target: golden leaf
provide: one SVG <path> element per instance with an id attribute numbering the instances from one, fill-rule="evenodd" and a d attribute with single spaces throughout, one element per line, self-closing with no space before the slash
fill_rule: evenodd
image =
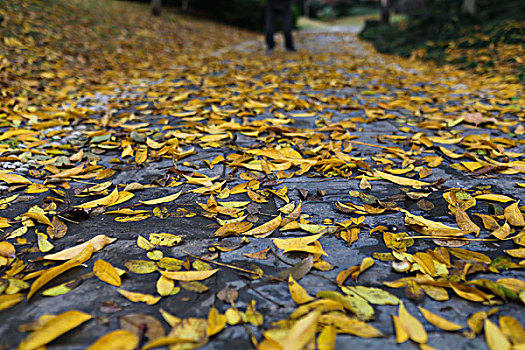
<path id="1" fill-rule="evenodd" d="M 20 175 L 8 173 L 0 173 L 0 181 L 4 181 L 8 184 L 31 184 L 32 182 L 24 177 Z"/>
<path id="2" fill-rule="evenodd" d="M 282 349 L 291 350 L 300 350 L 304 349 L 306 345 L 314 339 L 316 334 L 317 324 L 321 314 L 319 310 L 315 310 L 307 315 L 296 322 L 290 330 L 285 339 L 280 343 Z"/>
<path id="3" fill-rule="evenodd" d="M 42 273 L 38 279 L 34 281 L 27 296 L 28 300 L 40 289 L 46 284 L 56 277 L 74 267 L 78 266 L 89 259 L 94 251 L 93 246 L 89 242 L 85 242 L 87 243 L 80 252 L 65 263 L 49 269 Z"/>
<path id="4" fill-rule="evenodd" d="M 158 294 L 162 296 L 167 296 L 171 295 L 175 285 L 173 280 L 168 278 L 163 275 L 161 275 L 157 282 L 156 286 Z"/>
<path id="5" fill-rule="evenodd" d="M 499 328 L 499 327 L 492 322 L 487 318 L 486 318 L 484 322 L 485 338 L 488 346 L 490 350 L 511 350 L 511 344 L 505 335 Z"/>
<path id="6" fill-rule="evenodd" d="M 147 205 L 155 205 L 163 203 L 167 203 L 175 200 L 179 198 L 182 193 L 181 191 L 177 192 L 177 193 L 163 197 L 160 197 L 160 198 L 143 201 L 140 203 Z"/>
<path id="7" fill-rule="evenodd" d="M 99 259 L 100 260 L 95 261 L 93 269 L 94 274 L 101 280 L 111 285 L 119 287 L 121 286 L 121 279 L 116 269 L 109 263 L 103 260 Z"/>
<path id="8" fill-rule="evenodd" d="M 227 321 L 226 316 L 221 314 L 217 311 L 215 307 L 212 306 L 212 307 L 209 312 L 208 317 L 206 332 L 208 336 L 211 336 L 216 334 L 222 331 L 226 325 Z"/>
<path id="9" fill-rule="evenodd" d="M 280 215 L 275 218 L 257 227 L 243 233 L 243 235 L 252 236 L 263 238 L 269 236 L 276 229 L 280 226 L 282 220 L 281 215 Z"/>
<path id="10" fill-rule="evenodd" d="M 15 294 L 7 295 L 3 294 L 5 295 L 0 295 L 0 311 L 6 309 L 7 309 L 17 304 L 23 300 L 25 295 L 21 294 Z"/>
<path id="11" fill-rule="evenodd" d="M 509 197 L 504 195 L 494 194 L 482 194 L 474 197 L 477 199 L 478 199 L 490 201 L 494 201 L 506 203 L 505 202 L 513 201 L 513 199 Z"/>
<path id="12" fill-rule="evenodd" d="M 396 337 L 396 342 L 399 343 L 403 343 L 410 339 L 409 335 L 401 323 L 398 316 L 394 315 L 392 315 Z"/>
<path id="13" fill-rule="evenodd" d="M 197 281 L 204 280 L 210 277 L 216 273 L 219 269 L 212 269 L 214 270 L 198 271 L 162 271 L 161 273 L 166 277 L 170 279 L 181 281 Z"/>
<path id="14" fill-rule="evenodd" d="M 115 188 L 108 196 L 92 201 L 84 203 L 75 207 L 79 208 L 86 209 L 94 208 L 100 206 L 110 206 L 112 205 L 119 200 L 119 193 L 117 187 L 115 187 Z"/>
<path id="15" fill-rule="evenodd" d="M 116 330 L 105 335 L 100 338 L 86 350 L 107 350 L 111 349 L 120 350 L 134 350 L 138 346 L 139 342 L 138 336 L 134 334 L 127 330 Z"/>
<path id="16" fill-rule="evenodd" d="M 518 202 L 516 202 L 506 207 L 504 211 L 504 216 L 508 223 L 513 226 L 525 226 L 525 219 L 518 206 Z"/>
<path id="17" fill-rule="evenodd" d="M 372 175 L 388 181 L 404 186 L 410 186 L 415 188 L 419 188 L 430 185 L 430 183 L 420 181 L 402 177 L 388 174 L 377 170 L 374 170 Z"/>
<path id="18" fill-rule="evenodd" d="M 154 261 L 144 260 L 129 260 L 125 262 L 125 264 L 126 268 L 130 271 L 134 273 L 141 274 L 148 274 L 156 271 L 157 269 L 157 265 Z"/>
<path id="19" fill-rule="evenodd" d="M 88 241 L 76 246 L 62 250 L 62 251 L 52 254 L 45 255 L 43 259 L 52 260 L 68 260 L 79 254 L 81 252 L 89 245 L 91 245 L 94 253 L 95 252 L 99 251 L 107 245 L 113 243 L 118 239 L 113 238 L 103 235 L 98 235 Z"/>
<path id="20" fill-rule="evenodd" d="M 133 302 L 143 302 L 149 305 L 153 305 L 157 303 L 161 298 L 162 297 L 156 297 L 152 295 L 135 292 L 133 292 L 121 289 L 116 290 L 123 296 L 129 300 Z"/>
<path id="21" fill-rule="evenodd" d="M 463 231 L 470 232 L 474 233 L 476 237 L 479 235 L 481 229 L 473 222 L 465 211 L 464 209 L 458 208 L 455 213 L 455 216 L 458 227 L 460 227 Z"/>
<path id="22" fill-rule="evenodd" d="M 427 342 L 428 338 L 427 334 L 422 324 L 413 316 L 407 311 L 403 303 L 399 303 L 398 315 L 399 321 L 401 325 L 410 337 L 414 342 L 423 344 Z"/>
<path id="23" fill-rule="evenodd" d="M 459 325 L 431 312 L 427 310 L 422 307 L 418 307 L 425 318 L 425 319 L 435 326 L 441 329 L 448 331 L 455 331 L 459 330 L 463 328 L 463 326 Z"/>
<path id="24" fill-rule="evenodd" d="M 9 258 L 14 258 L 16 253 L 16 249 L 15 248 L 11 243 L 5 241 L 1 241 L 3 242 L 0 242 L 0 256 L 6 257 Z"/>
<path id="25" fill-rule="evenodd" d="M 152 244 L 161 246 L 172 247 L 180 244 L 181 243 L 184 236 L 180 235 L 175 235 L 167 233 L 150 233 L 149 236 L 149 240 Z"/>
<path id="26" fill-rule="evenodd" d="M 502 332 L 511 340 L 514 345 L 525 344 L 525 331 L 523 327 L 514 317 L 508 316 L 500 316 L 499 321 L 500 327 Z"/>
<path id="27" fill-rule="evenodd" d="M 76 310 L 72 310 L 63 313 L 52 318 L 27 337 L 20 343 L 19 348 L 21 350 L 28 350 L 39 349 L 58 337 L 77 327 L 83 323 L 91 319 L 91 315 Z"/>
<path id="28" fill-rule="evenodd" d="M 290 274 L 288 281 L 288 285 L 291 296 L 294 301 L 298 304 L 304 304 L 314 300 L 314 298 L 308 294 L 308 293 L 299 283 L 295 281 L 291 275 Z"/>

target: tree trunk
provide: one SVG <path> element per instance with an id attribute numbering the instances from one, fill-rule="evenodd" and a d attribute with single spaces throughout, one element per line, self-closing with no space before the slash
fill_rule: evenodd
<path id="1" fill-rule="evenodd" d="M 183 11 L 187 11 L 189 7 L 189 0 L 183 0 L 182 3 L 182 9 Z"/>
<path id="2" fill-rule="evenodd" d="M 389 24 L 390 22 L 390 1 L 388 0 L 381 0 L 381 22 L 385 24 Z"/>
<path id="3" fill-rule="evenodd" d="M 476 11 L 476 0 L 463 0 L 462 9 L 465 12 L 471 15 L 475 15 Z"/>
<path id="4" fill-rule="evenodd" d="M 151 12 L 153 16 L 160 16 L 161 12 L 162 4 L 162 0 L 151 0 Z"/>

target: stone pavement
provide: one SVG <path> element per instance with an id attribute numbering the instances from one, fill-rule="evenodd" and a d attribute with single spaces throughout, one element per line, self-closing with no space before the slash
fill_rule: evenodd
<path id="1" fill-rule="evenodd" d="M 305 258 L 307 253 L 283 253 L 273 245 L 272 238 L 299 237 L 312 234 L 299 229 L 274 232 L 269 238 L 250 238 L 247 245 L 242 235 L 220 239 L 212 237 L 219 224 L 195 203 L 206 203 L 209 196 L 190 192 L 198 187 L 183 180 L 197 172 L 230 189 L 253 178 L 260 181 L 262 189 L 285 189 L 290 202 L 302 203 L 302 219 L 314 224 L 330 226 L 364 216 L 358 240 L 350 244 L 335 234 L 325 234 L 319 241 L 327 255 L 322 258 L 335 267 L 329 271 L 312 271 L 298 282 L 312 295 L 324 290 L 340 290 L 335 281 L 340 272 L 377 252 L 389 253 L 380 231 L 369 235 L 370 230 L 383 224 L 389 232 L 407 232 L 418 235 L 404 223 L 405 214 L 396 210 L 377 215 L 348 214 L 336 209 L 335 203 L 360 202 L 350 191 L 364 192 L 372 202 L 393 202 L 410 213 L 455 226 L 454 216 L 450 214 L 442 193 L 451 188 L 498 193 L 518 200 L 525 199 L 523 187 L 523 168 L 505 173 L 504 168 L 473 176 L 461 161 L 483 164 L 503 147 L 507 154 L 496 158 L 502 163 L 522 160 L 524 137 L 516 128 L 523 123 L 523 99 L 514 98 L 523 89 L 495 80 L 485 82 L 466 72 L 376 54 L 368 45 L 341 29 L 331 32 L 307 32 L 298 34 L 298 54 L 286 54 L 279 50 L 267 56 L 260 42 L 250 42 L 189 61 L 153 81 L 134 81 L 113 93 L 106 92 L 71 102 L 70 108 L 91 111 L 88 118 L 60 134 L 74 136 L 54 140 L 43 133 L 42 138 L 57 144 L 74 144 L 99 159 L 98 164 L 118 171 L 109 179 L 114 185 L 137 183 L 153 186 L 134 192 L 134 198 L 107 211 L 182 191 L 182 195 L 174 202 L 162 205 L 171 215 L 132 222 L 115 222 L 115 216 L 96 211 L 84 216 L 71 215 L 66 236 L 53 242 L 56 252 L 103 234 L 117 239 L 84 264 L 61 275 L 46 287 L 73 280 L 92 271 L 94 260 L 102 259 L 122 269 L 126 261 L 137 259 L 147 260 L 146 251 L 137 246 L 137 236 L 163 232 L 185 235 L 181 246 L 157 248 L 166 256 L 184 260 L 191 255 L 211 255 L 216 261 L 252 270 L 259 266 L 266 275 L 274 276 Z M 288 291 L 287 283 L 255 278 L 220 265 L 218 273 L 203 282 L 210 290 L 200 293 L 184 289 L 152 305 L 132 302 L 119 295 L 116 288 L 90 276 L 66 294 L 48 298 L 37 293 L 34 297 L 0 313 L 0 348 L 13 349 L 27 335 L 16 328 L 46 314 L 56 314 L 75 309 L 92 314 L 95 318 L 49 344 L 50 349 L 84 349 L 106 333 L 120 328 L 121 316 L 138 313 L 153 316 L 169 331 L 158 310 L 163 309 L 176 316 L 206 318 L 212 304 L 223 314 L 230 305 L 217 297 L 217 293 L 228 286 L 238 291 L 237 308 L 244 311 L 252 299 L 265 320 L 263 326 L 231 325 L 209 340 L 203 349 L 237 349 L 253 347 L 249 331 L 261 342 L 263 331 L 276 321 L 285 319 L 297 308 Z M 449 291 L 449 301 L 437 301 L 428 297 L 409 299 L 404 288 L 387 288 L 382 284 L 415 274 L 395 272 L 390 261 L 375 260 L 375 265 L 358 276 L 357 282 L 348 279 L 344 284 L 383 288 L 402 299 L 410 313 L 422 321 L 429 335 L 428 345 L 441 349 L 487 349 L 483 335 L 470 339 L 459 332 L 445 332 L 423 320 L 418 311 L 418 305 L 463 325 L 472 313 L 498 307 L 498 315 L 512 316 L 525 325 L 522 305 L 515 301 L 492 306 L 466 300 Z M 337 337 L 336 349 L 419 348 L 415 342 L 397 344 L 391 317 L 397 314 L 398 306 L 376 306 L 373 324 L 385 337 L 365 339 L 340 333 Z M 232 152 L 239 155 L 238 164 L 256 159 L 247 150 L 296 148 L 305 158 L 325 159 L 325 168 L 319 163 L 304 174 L 277 169 L 278 161 L 266 156 L 271 171 L 265 172 L 259 161 L 248 166 L 233 166 Z M 194 149 L 190 156 L 151 158 L 152 162 L 114 161 L 121 156 L 120 141 L 131 138 L 137 151 L 145 135 L 159 142 L 176 139 L 180 153 Z M 431 174 L 420 180 L 434 184 L 425 189 L 434 209 L 422 210 L 406 193 L 415 189 L 374 178 L 363 163 L 374 169 L 411 169 L 398 175 L 418 179 L 421 168 L 431 169 Z M 123 278 L 122 289 L 155 295 L 158 273 L 142 274 L 128 272 Z M 270 194 L 267 202 L 249 207 L 256 226 L 277 216 L 286 201 Z M 494 242 L 473 241 L 463 248 L 484 253 L 493 259 L 506 254 L 502 251 L 518 247 L 511 240 Z M 14 218 L 52 194 L 43 192 L 0 211 L 2 217 Z M 521 269 L 510 269 L 497 274 L 480 271 L 475 278 L 524 278 Z M 481 113 L 498 119 L 481 123 L 455 122 L 466 113 Z M 85 187 L 85 181 L 71 181 L 69 208 L 93 199 L 75 197 L 73 191 Z M 412 254 L 438 247 L 431 239 L 417 239 L 408 252 Z M 23 257 L 35 270 L 42 269 L 41 252 L 27 251 Z M 244 254 L 257 252 L 272 246 L 266 260 L 247 259 Z M 238 248 L 213 255 L 209 248 L 220 242 Z M 479 200 L 475 212 L 488 214 L 499 208 Z M 103 129 L 112 132 L 107 139 L 96 140 L 90 131 Z M 362 190 L 359 186 L 363 174 L 368 174 L 371 190 Z M 222 201 L 251 201 L 245 192 Z M 439 147 L 461 154 L 467 152 L 471 155 L 456 160 Z M 210 166 L 210 162 L 222 156 L 226 161 Z M 167 187 L 174 180 L 182 182 L 181 186 Z M 489 238 L 488 231 L 482 230 L 480 237 Z M 9 196 L 4 188 L 0 198 Z M 151 211 L 156 206 L 140 206 Z M 432 158 L 441 158 L 432 166 Z"/>

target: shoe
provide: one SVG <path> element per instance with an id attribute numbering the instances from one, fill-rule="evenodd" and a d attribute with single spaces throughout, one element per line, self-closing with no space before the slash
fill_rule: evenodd
<path id="1" fill-rule="evenodd" d="M 289 52 L 296 52 L 296 50 L 293 46 L 291 47 L 286 47 L 286 51 Z"/>

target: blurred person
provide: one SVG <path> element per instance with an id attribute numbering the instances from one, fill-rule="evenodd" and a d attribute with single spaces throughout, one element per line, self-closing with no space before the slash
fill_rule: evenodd
<path id="1" fill-rule="evenodd" d="M 292 0 L 266 0 L 265 32 L 267 49 L 271 52 L 275 46 L 274 36 L 276 19 L 277 14 L 281 14 L 283 32 L 285 41 L 285 47 L 287 51 L 295 51 L 292 35 L 292 17 L 291 4 Z"/>

